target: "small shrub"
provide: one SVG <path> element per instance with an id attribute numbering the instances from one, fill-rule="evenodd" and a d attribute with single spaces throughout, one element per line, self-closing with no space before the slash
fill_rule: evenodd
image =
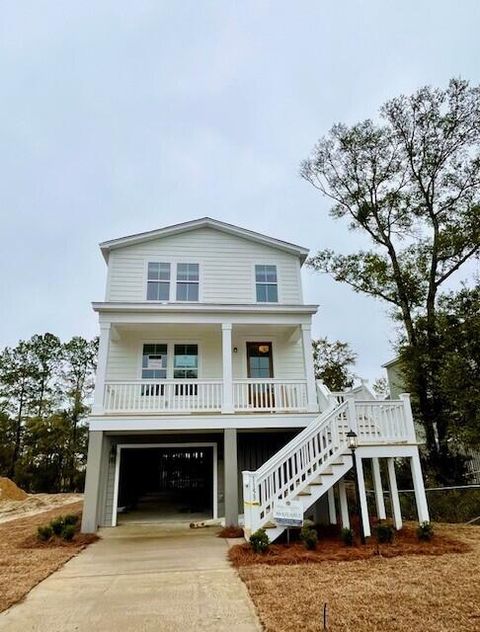
<path id="1" fill-rule="evenodd" d="M 354 541 L 354 531 L 350 528 L 346 528 L 346 527 L 341 530 L 341 539 L 346 546 L 352 546 Z"/>
<path id="2" fill-rule="evenodd" d="M 304 525 L 301 530 L 300 534 L 300 538 L 303 542 L 307 550 L 315 550 L 318 542 L 318 536 L 316 530 L 307 525 Z"/>
<path id="3" fill-rule="evenodd" d="M 256 553 L 263 553 L 267 550 L 270 543 L 268 536 L 264 528 L 259 529 L 250 536 L 249 541 L 252 548 Z"/>
<path id="4" fill-rule="evenodd" d="M 67 514 L 63 519 L 64 526 L 65 525 L 75 525 L 77 524 L 79 520 L 79 516 L 75 514 Z"/>
<path id="5" fill-rule="evenodd" d="M 37 538 L 41 541 L 48 541 L 52 538 L 53 534 L 52 526 L 48 525 L 44 525 L 46 526 L 39 526 L 37 529 Z"/>
<path id="6" fill-rule="evenodd" d="M 75 534 L 75 525 L 64 525 L 64 526 L 61 532 L 61 537 L 66 541 L 72 541 Z"/>
<path id="7" fill-rule="evenodd" d="M 430 522 L 426 521 L 418 525 L 416 532 L 418 539 L 424 541 L 429 541 L 433 538 L 434 532 L 433 526 Z"/>
<path id="8" fill-rule="evenodd" d="M 64 521 L 63 517 L 60 516 L 52 520 L 50 523 L 51 528 L 53 532 L 56 536 L 60 536 L 62 532 L 64 525 Z"/>
<path id="9" fill-rule="evenodd" d="M 395 535 L 395 530 L 394 526 L 390 523 L 386 522 L 379 522 L 376 526 L 374 531 L 376 539 L 379 544 L 390 544 L 393 542 Z"/>

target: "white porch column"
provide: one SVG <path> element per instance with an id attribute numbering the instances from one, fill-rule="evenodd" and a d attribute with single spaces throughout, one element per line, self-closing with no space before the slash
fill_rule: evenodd
<path id="1" fill-rule="evenodd" d="M 399 531 L 402 527 L 402 518 L 395 470 L 394 458 L 388 458 L 387 461 L 389 484 L 391 499 L 392 510 L 394 526 Z"/>
<path id="2" fill-rule="evenodd" d="M 371 533 L 369 519 L 367 499 L 365 485 L 364 473 L 362 461 L 362 458 L 356 455 L 357 461 L 358 483 L 358 489 L 360 505 L 360 511 L 361 511 L 365 537 L 370 537 Z"/>
<path id="3" fill-rule="evenodd" d="M 386 514 L 381 477 L 380 465 L 378 458 L 372 458 L 372 475 L 375 494 L 376 505 L 377 509 L 377 515 L 380 520 L 386 520 Z"/>
<path id="4" fill-rule="evenodd" d="M 305 374 L 307 385 L 307 410 L 310 412 L 316 412 L 319 410 L 317 398 L 314 368 L 313 357 L 311 333 L 311 326 L 306 324 L 301 324 L 304 359 Z"/>
<path id="5" fill-rule="evenodd" d="M 345 483 L 344 479 L 341 479 L 338 484 L 340 505 L 340 510 L 342 526 L 344 528 L 350 528 L 350 522 L 348 510 L 348 503 L 347 499 Z"/>
<path id="6" fill-rule="evenodd" d="M 330 524 L 337 524 L 336 508 L 335 503 L 335 499 L 334 488 L 333 486 L 328 489 L 327 494 L 328 499 L 329 521 Z"/>
<path id="7" fill-rule="evenodd" d="M 416 454 L 410 458 L 412 476 L 415 493 L 418 517 L 420 523 L 430 521 L 429 514 L 428 505 L 426 497 L 424 483 L 418 449 L 416 449 Z"/>
<path id="8" fill-rule="evenodd" d="M 223 368 L 223 398 L 222 413 L 234 413 L 233 398 L 232 362 L 232 323 L 222 323 L 222 346 Z"/>
<path id="9" fill-rule="evenodd" d="M 104 404 L 105 382 L 111 335 L 111 323 L 106 322 L 104 323 L 100 323 L 100 330 L 98 354 L 96 375 L 95 384 L 94 399 L 92 409 L 93 414 L 103 414 Z"/>

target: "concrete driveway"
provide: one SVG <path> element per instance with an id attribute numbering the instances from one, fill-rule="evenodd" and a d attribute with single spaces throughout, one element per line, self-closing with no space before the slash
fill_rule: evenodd
<path id="1" fill-rule="evenodd" d="M 129 525 L 100 531 L 102 539 L 88 548 L 32 590 L 23 602 L 0 614 L 0 630 L 14 632 L 97 632 L 132 632 L 201 630 L 251 632 L 261 630 L 253 606 L 245 587 L 226 559 L 227 541 L 216 537 L 217 528 L 191 530 L 185 525 Z"/>

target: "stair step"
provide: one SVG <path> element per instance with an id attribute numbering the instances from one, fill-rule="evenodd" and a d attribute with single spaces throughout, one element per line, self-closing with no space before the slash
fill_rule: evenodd
<path id="1" fill-rule="evenodd" d="M 273 529 L 277 527 L 278 526 L 274 523 L 270 521 L 263 526 L 264 529 Z"/>
<path id="2" fill-rule="evenodd" d="M 310 496 L 312 492 L 307 489 L 305 489 L 297 494 L 297 496 Z"/>
<path id="3" fill-rule="evenodd" d="M 322 472 L 321 472 L 320 476 L 329 476 L 334 474 L 334 472 L 333 471 L 329 469 L 330 470 L 326 470 Z"/>
<path id="4" fill-rule="evenodd" d="M 309 483 L 310 486 L 321 486 L 323 484 L 321 480 L 318 478 Z"/>

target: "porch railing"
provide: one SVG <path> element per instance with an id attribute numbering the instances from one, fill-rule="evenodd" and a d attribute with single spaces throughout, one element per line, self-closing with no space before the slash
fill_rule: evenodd
<path id="1" fill-rule="evenodd" d="M 105 383 L 104 408 L 105 412 L 110 413 L 137 412 L 145 413 L 152 412 L 217 412 L 222 408 L 223 394 L 223 382 L 219 380 L 178 380 L 160 380 L 154 381 L 140 380 L 124 382 L 109 382 Z"/>
<path id="2" fill-rule="evenodd" d="M 277 380 L 273 379 L 263 380 L 244 379 L 240 380 L 235 380 L 233 384 L 233 393 L 234 409 L 240 411 L 245 411 L 260 410 L 273 412 L 278 411 L 298 411 L 302 412 L 307 410 L 307 386 L 305 380 Z"/>
<path id="3" fill-rule="evenodd" d="M 204 412 L 218 412 L 222 410 L 224 391 L 223 380 L 180 380 L 160 380 L 108 381 L 105 385 L 103 409 L 105 413 L 125 413 L 136 412 L 140 413 L 173 412 L 187 413 Z M 233 394 L 234 410 L 242 412 L 281 412 L 288 411 L 305 412 L 307 408 L 307 392 L 306 381 L 298 380 L 255 380 L 246 379 L 233 381 Z"/>

